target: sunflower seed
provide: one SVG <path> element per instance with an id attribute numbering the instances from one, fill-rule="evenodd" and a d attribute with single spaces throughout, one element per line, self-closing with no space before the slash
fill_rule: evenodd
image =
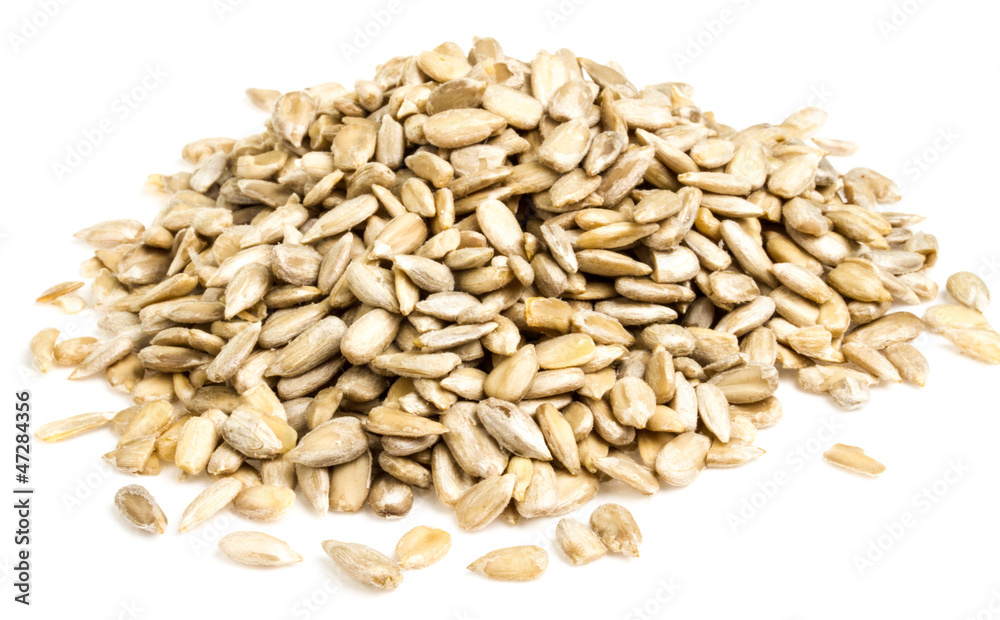
<path id="1" fill-rule="evenodd" d="M 295 491 L 284 487 L 263 484 L 245 488 L 237 494 L 233 501 L 233 506 L 242 516 L 253 520 L 268 521 L 277 519 L 284 515 L 291 507 L 295 499 Z"/>
<path id="2" fill-rule="evenodd" d="M 926 381 L 929 370 L 929 365 L 923 354 L 909 343 L 899 343 L 888 346 L 884 351 L 884 355 L 897 371 L 901 378 L 922 387 L 926 385 Z"/>
<path id="3" fill-rule="evenodd" d="M 346 463 L 353 460 L 365 452 L 368 442 L 359 420 L 352 417 L 344 417 L 334 419 L 314 429 L 302 437 L 294 448 L 288 452 L 288 457 L 292 462 L 312 467 L 326 467 Z"/>
<path id="4" fill-rule="evenodd" d="M 864 450 L 853 446 L 837 443 L 823 454 L 825 460 L 839 467 L 858 473 L 874 477 L 884 472 L 886 468 L 883 464 L 865 454 Z"/>
<path id="5" fill-rule="evenodd" d="M 536 579 L 545 571 L 548 565 L 548 556 L 545 550 L 540 547 L 531 545 L 503 548 L 491 552 L 478 559 L 468 566 L 468 570 L 485 575 L 491 579 L 502 581 L 528 581 Z"/>
<path id="6" fill-rule="evenodd" d="M 590 516 L 590 526 L 610 552 L 639 557 L 639 545 L 642 541 L 642 534 L 631 513 L 621 505 L 608 503 L 600 505 Z"/>
<path id="7" fill-rule="evenodd" d="M 302 557 L 297 553 L 284 541 L 260 532 L 246 531 L 238 531 L 227 534 L 220 539 L 218 545 L 220 550 L 230 558 L 242 564 L 253 566 L 282 566 L 302 562 Z"/>
<path id="8" fill-rule="evenodd" d="M 424 526 L 418 526 L 408 531 L 398 542 L 395 549 L 396 556 L 401 568 L 405 570 L 424 568 L 440 560 L 447 554 L 451 547 L 451 536 L 443 530 Z"/>
<path id="9" fill-rule="evenodd" d="M 476 409 L 477 415 L 484 428 L 496 439 L 499 444 L 514 454 L 533 459 L 550 460 L 552 456 L 546 444 L 542 431 L 532 419 L 510 402 L 495 398 L 489 398 L 479 403 Z"/>
<path id="10" fill-rule="evenodd" d="M 589 527 L 571 518 L 564 518 L 559 521 L 556 530 L 556 538 L 561 550 L 574 565 L 580 565 L 589 563 L 607 554 L 607 549 L 599 537 Z"/>
<path id="11" fill-rule="evenodd" d="M 185 510 L 182 516 L 179 531 L 185 532 L 195 527 L 206 520 L 233 501 L 238 494 L 244 489 L 244 485 L 236 478 L 226 477 L 219 479 L 197 496 Z"/>
<path id="12" fill-rule="evenodd" d="M 143 487 L 139 485 L 130 485 L 120 488 L 115 497 L 115 504 L 121 516 L 131 525 L 139 529 L 156 534 L 164 534 L 167 523 L 167 519 L 163 512 L 150 493 Z"/>
<path id="13" fill-rule="evenodd" d="M 398 564 L 386 556 L 371 548 L 357 543 L 346 543 L 333 540 L 327 540 L 322 543 L 323 549 L 340 568 L 356 581 L 379 589 L 390 590 L 399 586 L 403 579 L 402 573 Z"/>
<path id="14" fill-rule="evenodd" d="M 959 272 L 950 276 L 947 281 L 946 287 L 950 295 L 958 302 L 981 313 L 985 312 L 990 300 L 989 291 L 982 279 L 970 272 Z"/>
<path id="15" fill-rule="evenodd" d="M 467 531 L 476 531 L 486 526 L 498 517 L 512 499 L 516 478 L 515 474 L 506 474 L 501 476 L 486 478 L 469 489 L 456 503 L 455 509 L 460 527 Z"/>

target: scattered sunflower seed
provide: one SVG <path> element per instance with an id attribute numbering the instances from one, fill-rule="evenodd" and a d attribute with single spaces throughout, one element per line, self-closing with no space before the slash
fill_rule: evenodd
<path id="1" fill-rule="evenodd" d="M 323 549 L 341 569 L 358 582 L 380 589 L 391 590 L 399 586 L 403 579 L 402 573 L 399 565 L 388 557 L 372 548 L 356 543 L 348 543 L 331 540 L 322 542 Z"/>
<path id="2" fill-rule="evenodd" d="M 824 453 L 824 459 L 837 466 L 854 472 L 874 477 L 884 472 L 886 468 L 882 463 L 865 454 L 863 449 L 845 444 L 837 443 Z"/>
<path id="3" fill-rule="evenodd" d="M 240 563 L 252 566 L 275 567 L 297 563 L 302 561 L 302 557 L 297 553 L 285 542 L 272 536 L 260 532 L 246 531 L 238 531 L 227 534 L 220 539 L 218 545 L 220 550 L 231 559 Z"/>
<path id="4" fill-rule="evenodd" d="M 120 488 L 115 497 L 115 504 L 120 514 L 128 523 L 137 528 L 154 534 L 164 534 L 167 523 L 167 519 L 163 512 L 150 493 L 143 487 L 139 485 L 130 485 Z"/>
<path id="5" fill-rule="evenodd" d="M 536 579 L 542 575 L 548 566 L 548 554 L 543 548 L 532 545 L 511 547 L 495 550 L 481 557 L 468 566 L 468 570 L 485 575 L 491 579 L 502 581 L 528 581 Z"/>

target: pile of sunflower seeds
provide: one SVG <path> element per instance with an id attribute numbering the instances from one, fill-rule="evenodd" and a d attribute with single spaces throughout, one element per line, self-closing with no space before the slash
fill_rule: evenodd
<path id="1" fill-rule="evenodd" d="M 207 474 L 213 481 L 182 514 L 178 527 L 186 532 L 229 504 L 248 519 L 273 520 L 288 512 L 299 491 L 318 512 L 371 510 L 385 518 L 405 516 L 413 504 L 413 488 L 431 488 L 467 531 L 495 521 L 567 515 L 595 496 L 600 482 L 616 480 L 644 494 L 693 482 L 704 468 L 738 467 L 763 454 L 755 435 L 780 420 L 779 369 L 794 371 L 803 389 L 828 395 L 845 409 L 863 406 L 876 383 L 926 383 L 927 361 L 910 343 L 929 326 L 966 354 L 989 363 L 1000 363 L 1000 338 L 983 317 L 990 295 L 979 278 L 966 272 L 949 279 L 947 290 L 957 303 L 934 306 L 922 317 L 893 307 L 936 300 L 939 288 L 927 273 L 938 258 L 935 237 L 910 229 L 924 218 L 886 209 L 901 197 L 891 180 L 865 167 L 838 173 L 830 158 L 854 154 L 854 143 L 817 136 L 826 114 L 806 107 L 779 123 L 733 129 L 695 106 L 690 85 L 669 82 L 637 89 L 616 63 L 601 64 L 567 51 L 541 52 L 529 63 L 508 57 L 494 39 L 477 39 L 468 53 L 451 42 L 413 56 L 392 58 L 352 90 L 332 82 L 289 93 L 251 88 L 249 100 L 269 113 L 263 132 L 242 139 L 206 138 L 183 147 L 193 171 L 150 177 L 167 202 L 149 226 L 129 219 L 102 222 L 75 235 L 98 249 L 83 265 L 105 337 L 58 341 L 58 330 L 44 330 L 30 343 L 36 366 L 73 365 L 72 380 L 101 373 L 135 403 L 122 411 L 89 413 L 46 425 L 37 434 L 50 442 L 110 424 L 120 438 L 104 459 L 124 473 L 149 475 L 174 462 L 182 480 Z M 878 471 L 859 454 L 839 447 L 831 461 L 871 474 Z M 80 287 L 72 282 L 55 286 L 38 299 L 76 311 L 81 303 L 57 301 Z M 159 508 L 135 518 L 144 527 L 162 530 Z M 350 559 L 351 549 L 329 540 L 329 554 Z M 142 506 L 146 496 L 126 492 L 124 505 Z"/>

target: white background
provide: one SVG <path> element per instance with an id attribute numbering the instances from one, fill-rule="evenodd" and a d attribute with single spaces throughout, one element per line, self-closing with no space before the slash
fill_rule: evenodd
<path id="1" fill-rule="evenodd" d="M 997 70 L 1000 64 L 996 2 L 913 0 L 640 2 L 590 0 L 474 2 L 356 1 L 348 2 L 79 1 L 51 2 L 47 18 L 40 0 L 7 0 L 0 11 L 2 44 L 3 194 L 0 246 L 3 274 L 4 415 L 0 427 L 0 485 L 6 498 L 13 486 L 12 427 L 15 390 L 31 389 L 35 425 L 85 411 L 120 409 L 129 403 L 97 380 L 69 383 L 60 367 L 43 377 L 31 369 L 25 350 L 30 335 L 47 325 L 78 336 L 93 331 L 93 318 L 31 303 L 50 284 L 79 277 L 78 264 L 90 254 L 70 234 L 99 220 L 123 216 L 149 222 L 162 200 L 142 188 L 147 173 L 181 170 L 180 149 L 187 141 L 211 135 L 241 137 L 260 130 L 263 116 L 244 100 L 244 87 L 292 90 L 317 83 L 370 77 L 377 62 L 453 40 L 467 48 L 474 35 L 497 37 L 509 54 L 529 61 L 539 48 L 569 47 L 582 56 L 620 62 L 636 85 L 677 80 L 695 84 L 697 104 L 735 127 L 780 120 L 801 105 L 822 105 L 832 116 L 822 135 L 861 142 L 855 162 L 878 169 L 905 184 L 901 209 L 928 215 L 924 228 L 940 238 L 939 282 L 955 270 L 974 270 L 996 286 L 1000 255 L 997 245 Z M 464 534 L 433 498 L 420 493 L 410 516 L 385 522 L 369 514 L 314 516 L 304 502 L 283 521 L 259 526 L 230 513 L 182 537 L 175 530 L 181 512 L 205 481 L 175 482 L 175 469 L 142 481 L 160 501 L 172 523 L 166 536 L 149 537 L 122 524 L 111 502 L 118 487 L 138 481 L 102 468 L 99 458 L 115 441 L 107 430 L 52 446 L 35 441 L 31 484 L 34 488 L 31 609 L 12 604 L 13 514 L 6 499 L 0 512 L 0 588 L 5 618 L 193 618 L 424 617 L 450 620 L 523 617 L 628 618 L 990 618 L 1000 610 L 997 371 L 960 357 L 940 339 L 927 335 L 918 341 L 932 363 L 931 383 L 921 391 L 905 385 L 876 390 L 868 409 L 842 414 L 821 397 L 802 394 L 788 376 L 781 391 L 786 419 L 757 439 L 769 454 L 743 469 L 706 471 L 695 485 L 646 498 L 609 485 L 597 500 L 622 502 L 634 512 L 646 536 L 640 560 L 608 557 L 583 568 L 569 566 L 551 540 L 554 519 Z M 382 594 L 347 582 L 319 548 L 327 538 L 363 542 L 390 554 L 400 534 L 420 523 L 443 527 L 454 535 L 453 551 L 440 565 L 407 574 L 399 590 Z M 214 547 L 218 536 L 235 529 L 261 529 L 287 540 L 306 560 L 279 570 L 256 570 L 229 563 Z M 464 569 L 474 558 L 496 547 L 536 543 L 548 548 L 552 562 L 543 579 L 529 584 L 492 583 Z M 871 481 L 828 466 L 818 454 L 835 440 L 861 446 L 889 467 L 882 477 Z M 60 176 L 54 168 L 96 130 L 101 140 Z M 785 481 L 769 498 L 759 490 L 778 478 Z M 355 38 L 365 26 L 379 32 L 368 40 Z M 859 570 L 858 559 L 871 553 L 873 565 Z M 575 516 L 585 521 L 597 499 Z M 747 522 L 733 525 L 742 507 Z M 120 99 L 134 90 L 132 107 Z"/>

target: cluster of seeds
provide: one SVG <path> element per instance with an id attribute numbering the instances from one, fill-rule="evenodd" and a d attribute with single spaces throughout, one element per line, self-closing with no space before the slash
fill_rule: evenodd
<path id="1" fill-rule="evenodd" d="M 601 481 L 616 480 L 644 494 L 693 482 L 704 468 L 738 467 L 763 454 L 755 435 L 780 420 L 779 368 L 796 372 L 801 386 L 848 408 L 862 406 L 879 382 L 926 383 L 927 360 L 910 344 L 928 325 L 977 360 L 1000 363 L 1000 338 L 982 316 L 990 296 L 982 281 L 967 272 L 950 278 L 947 289 L 957 303 L 934 306 L 922 318 L 892 307 L 935 300 L 939 289 L 927 273 L 937 260 L 936 238 L 910 229 L 923 218 L 884 209 L 901 198 L 892 181 L 865 167 L 838 173 L 830 158 L 855 153 L 855 144 L 817 136 L 826 113 L 806 107 L 779 123 L 733 129 L 697 107 L 686 83 L 634 87 L 618 65 L 597 63 L 564 50 L 539 53 L 529 64 L 507 56 L 493 39 L 477 39 L 468 53 L 450 42 L 415 56 L 392 58 L 350 90 L 332 82 L 289 93 L 251 88 L 249 99 L 270 114 L 263 132 L 243 139 L 202 139 L 182 149 L 194 171 L 150 178 L 168 202 L 148 227 L 135 220 L 104 221 L 76 235 L 98 249 L 83 266 L 106 339 L 76 338 L 59 342 L 57 330 L 42 330 L 30 345 L 38 369 L 72 364 L 72 380 L 103 373 L 112 386 L 131 395 L 134 405 L 119 412 L 90 413 L 45 425 L 36 434 L 52 442 L 110 423 L 120 438 L 105 460 L 124 473 L 148 475 L 174 462 L 182 479 L 208 474 L 213 481 L 184 512 L 178 527 L 186 532 L 229 504 L 248 519 L 274 520 L 290 509 L 299 491 L 318 512 L 371 510 L 383 517 L 399 517 L 411 510 L 414 488 L 431 488 L 467 531 L 495 521 L 567 515 L 595 496 Z M 559 524 L 568 554 L 578 564 L 604 553 L 577 522 Z M 519 548 L 475 563 L 485 574 L 512 563 L 545 569 L 534 549 Z M 869 474 L 882 467 L 858 449 L 842 445 L 827 456 L 832 462 Z M 274 547 L 273 557 L 294 561 L 294 554 L 257 534 L 226 538 L 224 548 Z M 326 551 L 346 568 L 370 553 L 330 540 Z M 50 289 L 38 301 L 57 304 L 80 287 L 70 282 Z M 163 528 L 162 512 L 145 508 L 134 520 L 155 532 Z M 144 493 L 122 490 L 119 505 L 144 507 Z"/>

